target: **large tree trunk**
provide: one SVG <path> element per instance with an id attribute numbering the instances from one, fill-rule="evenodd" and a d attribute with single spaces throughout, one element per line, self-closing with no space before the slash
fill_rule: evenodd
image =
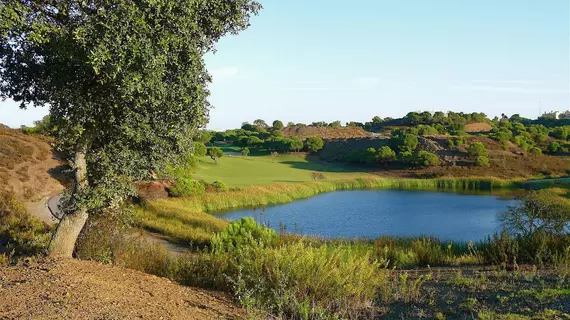
<path id="1" fill-rule="evenodd" d="M 53 257 L 72 257 L 76 242 L 88 218 L 88 212 L 84 208 L 76 212 L 70 213 L 65 213 L 63 217 L 58 225 L 49 245 L 49 255 Z M 87 147 L 86 143 L 77 147 L 74 160 L 75 174 L 75 183 L 72 197 L 84 187 L 88 186 L 87 175 L 86 157 Z"/>

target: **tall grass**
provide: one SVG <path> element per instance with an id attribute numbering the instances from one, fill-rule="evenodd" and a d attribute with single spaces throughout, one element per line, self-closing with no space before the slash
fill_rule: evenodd
<path id="1" fill-rule="evenodd" d="M 227 225 L 226 221 L 217 218 L 209 214 L 237 208 L 253 208 L 286 203 L 324 193 L 343 190 L 380 189 L 421 190 L 466 191 L 489 191 L 503 189 L 514 188 L 518 186 L 519 180 L 503 180 L 491 177 L 487 178 L 400 179 L 388 179 L 368 177 L 355 179 L 315 181 L 300 183 L 278 183 L 260 186 L 253 186 L 221 192 L 211 192 L 198 196 L 183 198 L 164 199 L 144 204 L 136 210 L 138 221 L 146 228 L 167 235 L 178 241 L 202 244 L 208 242 L 212 234 L 221 230 Z"/>

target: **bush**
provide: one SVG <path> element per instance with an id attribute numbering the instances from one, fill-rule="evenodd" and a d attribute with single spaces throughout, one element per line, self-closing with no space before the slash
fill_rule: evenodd
<path id="1" fill-rule="evenodd" d="M 455 144 L 453 140 L 451 139 L 449 139 L 445 142 L 447 143 L 447 147 L 450 148 L 454 148 L 455 146 Z"/>
<path id="2" fill-rule="evenodd" d="M 46 249 L 51 237 L 51 228 L 37 218 L 30 215 L 26 212 L 24 205 L 15 198 L 14 194 L 10 193 L 0 194 L 0 245 L 4 246 L 10 251 L 14 251 L 14 255 L 26 255 L 39 253 Z"/>
<path id="3" fill-rule="evenodd" d="M 436 154 L 426 151 L 423 150 L 419 152 L 418 156 L 418 160 L 421 166 L 422 165 L 427 167 L 430 166 L 435 166 L 439 165 L 439 158 Z"/>
<path id="4" fill-rule="evenodd" d="M 200 195 L 204 193 L 206 188 L 204 184 L 198 181 L 193 180 L 189 178 L 182 177 L 177 180 L 172 187 L 170 187 L 168 191 L 170 195 L 177 197 L 186 197 L 191 196 Z"/>
<path id="5" fill-rule="evenodd" d="M 247 308 L 262 310 L 282 319 L 308 319 L 367 318 L 380 287 L 387 282 L 386 273 L 381 271 L 378 263 L 371 263 L 367 255 L 358 254 L 350 249 L 323 246 L 315 248 L 301 242 L 273 248 L 250 246 L 241 247 L 230 259 L 230 270 L 226 273 L 232 285 L 232 290 L 239 301 Z"/>
<path id="6" fill-rule="evenodd" d="M 489 159 L 487 157 L 483 156 L 478 156 L 475 160 L 475 165 L 478 166 L 484 167 L 488 167 L 490 166 Z"/>
<path id="7" fill-rule="evenodd" d="M 557 153 L 559 152 L 561 147 L 559 143 L 555 141 L 552 142 L 551 141 L 547 147 L 547 151 L 551 153 Z"/>
<path id="8" fill-rule="evenodd" d="M 227 185 L 227 184 L 220 180 L 216 180 L 218 181 L 213 182 L 210 186 L 214 188 L 217 191 L 225 191 L 229 190 L 229 187 Z"/>
<path id="9" fill-rule="evenodd" d="M 541 149 L 537 147 L 534 147 L 530 149 L 530 153 L 534 155 L 542 155 L 542 151 Z"/>
<path id="10" fill-rule="evenodd" d="M 307 138 L 305 142 L 305 146 L 309 152 L 314 153 L 318 152 L 322 149 L 324 145 L 323 141 L 320 137 L 314 136 L 312 136 Z"/>
<path id="11" fill-rule="evenodd" d="M 197 141 L 194 145 L 194 154 L 198 157 L 202 157 L 206 155 L 207 153 L 207 149 L 204 143 L 198 142 Z"/>
<path id="12" fill-rule="evenodd" d="M 242 156 L 246 156 L 247 157 L 250 153 L 250 149 L 247 147 L 245 147 L 241 149 L 241 154 Z"/>
<path id="13" fill-rule="evenodd" d="M 396 154 L 394 150 L 387 146 L 382 146 L 382 147 L 378 149 L 378 152 L 377 157 L 380 162 L 385 163 L 396 160 Z"/>
<path id="14" fill-rule="evenodd" d="M 262 247 L 274 245 L 278 237 L 276 232 L 272 229 L 264 227 L 256 223 L 253 218 L 248 217 L 233 222 L 225 229 L 213 237 L 211 241 L 211 248 L 214 253 L 233 252 L 240 248 L 245 246 Z"/>
<path id="15" fill-rule="evenodd" d="M 488 156 L 488 152 L 484 144 L 480 142 L 475 142 L 470 145 L 467 151 L 468 151 L 469 156 L 473 158 L 482 157 L 486 157 Z"/>

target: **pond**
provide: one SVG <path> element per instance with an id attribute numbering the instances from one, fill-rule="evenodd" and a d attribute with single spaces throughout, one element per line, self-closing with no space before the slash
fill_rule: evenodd
<path id="1" fill-rule="evenodd" d="M 334 237 L 345 238 L 364 238 L 373 239 L 383 235 L 398 236 L 413 236 L 426 235 L 435 236 L 443 240 L 468 241 L 479 241 L 501 229 L 497 216 L 515 202 L 512 197 L 503 197 L 494 195 L 466 194 L 420 191 L 382 190 L 359 190 L 357 191 L 339 191 L 320 195 L 286 204 L 257 209 L 241 210 L 220 214 L 223 219 L 235 220 L 245 217 L 254 217 L 257 221 L 278 231 L 283 225 L 288 232 L 330 238 Z"/>

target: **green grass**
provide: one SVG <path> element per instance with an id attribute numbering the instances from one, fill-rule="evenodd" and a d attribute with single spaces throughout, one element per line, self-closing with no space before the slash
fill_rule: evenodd
<path id="1" fill-rule="evenodd" d="M 356 171 L 352 168 L 339 165 L 310 162 L 303 157 L 295 155 L 280 155 L 274 158 L 268 155 L 260 156 L 230 156 L 226 155 L 218 160 L 218 164 L 208 157 L 204 157 L 200 159 L 200 163 L 194 178 L 212 182 L 218 180 L 222 180 L 231 187 L 241 187 L 253 185 L 265 185 L 284 182 L 307 182 L 312 180 L 311 172 L 322 172 L 327 179 L 352 179 L 362 177 L 368 177 L 373 175 L 360 171 Z"/>

